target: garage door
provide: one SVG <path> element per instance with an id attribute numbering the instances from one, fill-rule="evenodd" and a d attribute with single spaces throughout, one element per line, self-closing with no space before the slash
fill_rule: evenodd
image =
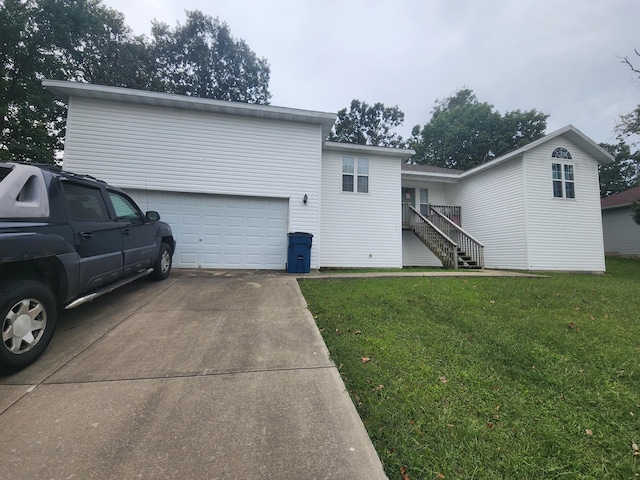
<path id="1" fill-rule="evenodd" d="M 273 269 L 280 270 L 285 269 L 287 249 L 288 199 L 163 192 L 148 192 L 134 191 L 130 193 L 143 209 L 159 211 L 162 219 L 171 225 L 177 246 L 173 261 L 175 267 L 192 268 Z"/>

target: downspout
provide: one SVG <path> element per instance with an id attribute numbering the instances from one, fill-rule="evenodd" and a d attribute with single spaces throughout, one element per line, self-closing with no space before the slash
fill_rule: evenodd
<path id="1" fill-rule="evenodd" d="M 521 156 L 522 179 L 523 191 L 523 215 L 525 246 L 525 258 L 527 270 L 531 270 L 530 255 L 529 235 L 528 216 L 529 209 L 528 206 L 528 188 L 525 155 L 524 152 Z"/>
<path id="2" fill-rule="evenodd" d="M 318 230 L 315 242 L 317 258 L 317 269 L 321 269 L 321 253 L 322 243 L 321 239 L 322 235 L 322 211 L 321 213 L 322 205 L 322 179 L 323 165 L 324 151 L 323 149 L 325 140 L 322 133 L 322 125 L 318 126 L 320 132 L 319 151 L 320 159 L 319 157 L 317 177 L 318 178 L 317 193 L 317 199 L 314 201 L 318 202 L 317 211 L 317 220 Z"/>

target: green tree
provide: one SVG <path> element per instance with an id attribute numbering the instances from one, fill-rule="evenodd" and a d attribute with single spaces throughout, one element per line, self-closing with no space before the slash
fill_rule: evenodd
<path id="1" fill-rule="evenodd" d="M 502 115 L 486 102 L 479 102 L 471 89 L 464 88 L 444 100 L 436 101 L 431 120 L 422 128 L 418 125 L 413 128 L 410 143 L 411 147 L 416 150 L 415 161 L 436 166 L 467 170 L 529 143 L 544 136 L 548 115 L 534 110 L 525 111 L 515 110 Z"/>
<path id="2" fill-rule="evenodd" d="M 124 23 L 122 14 L 103 6 L 99 0 L 0 0 L 0 31 L 2 35 L 0 46 L 0 160 L 29 161 L 52 163 L 63 145 L 66 106 L 42 87 L 41 82 L 44 78 L 85 81 L 92 81 L 109 85 L 135 86 L 148 85 L 146 78 L 140 85 L 133 69 L 145 72 L 137 59 L 140 53 L 134 49 L 142 40 L 133 38 Z"/>
<path id="3" fill-rule="evenodd" d="M 638 200 L 633 203 L 631 207 L 632 209 L 632 217 L 634 221 L 636 224 L 640 225 L 640 201 Z"/>
<path id="4" fill-rule="evenodd" d="M 637 151 L 632 153 L 629 145 L 621 140 L 616 145 L 608 144 L 599 144 L 613 156 L 615 160 L 610 164 L 599 166 L 600 194 L 602 198 L 621 192 L 637 184 L 640 170 L 640 152 Z"/>
<path id="5" fill-rule="evenodd" d="M 197 10 L 186 12 L 187 19 L 184 25 L 179 24 L 172 30 L 167 24 L 154 22 L 152 29 L 152 46 L 157 63 L 156 75 L 164 92 L 215 99 L 262 104 L 268 104 L 271 95 L 268 89 L 270 71 L 267 59 L 258 57 L 244 41 L 233 38 L 227 24 Z"/>
<path id="6" fill-rule="evenodd" d="M 349 110 L 343 109 L 338 112 L 336 121 L 330 135 L 329 140 L 338 142 L 387 147 L 403 147 L 404 143 L 402 137 L 392 130 L 395 128 L 401 126 L 404 120 L 404 114 L 397 106 L 387 107 L 381 103 L 370 104 L 353 98 Z"/>
<path id="7" fill-rule="evenodd" d="M 54 153 L 61 145 L 56 133 L 62 126 L 58 120 L 64 111 L 56 103 L 53 97 L 42 89 L 40 81 L 44 76 L 53 76 L 56 66 L 50 57 L 42 54 L 42 46 L 45 42 L 45 33 L 38 28 L 37 16 L 38 12 L 37 3 L 33 0 L 6 0 L 0 2 L 0 73 L 0 161 L 33 159 L 39 161 L 52 162 Z"/>

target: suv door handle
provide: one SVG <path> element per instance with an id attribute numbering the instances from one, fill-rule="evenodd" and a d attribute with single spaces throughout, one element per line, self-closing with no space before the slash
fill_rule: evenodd
<path id="1" fill-rule="evenodd" d="M 89 240 L 93 238 L 93 233 L 91 232 L 80 232 L 80 237 L 85 240 Z"/>
<path id="2" fill-rule="evenodd" d="M 129 236 L 130 234 L 130 229 L 126 228 L 122 230 L 123 235 L 125 236 Z"/>

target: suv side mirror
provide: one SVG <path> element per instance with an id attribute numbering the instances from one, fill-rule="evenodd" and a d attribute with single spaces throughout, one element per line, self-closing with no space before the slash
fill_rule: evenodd
<path id="1" fill-rule="evenodd" d="M 160 216 L 158 212 L 156 211 L 147 211 L 145 215 L 146 219 L 152 222 L 158 221 L 160 220 Z"/>

